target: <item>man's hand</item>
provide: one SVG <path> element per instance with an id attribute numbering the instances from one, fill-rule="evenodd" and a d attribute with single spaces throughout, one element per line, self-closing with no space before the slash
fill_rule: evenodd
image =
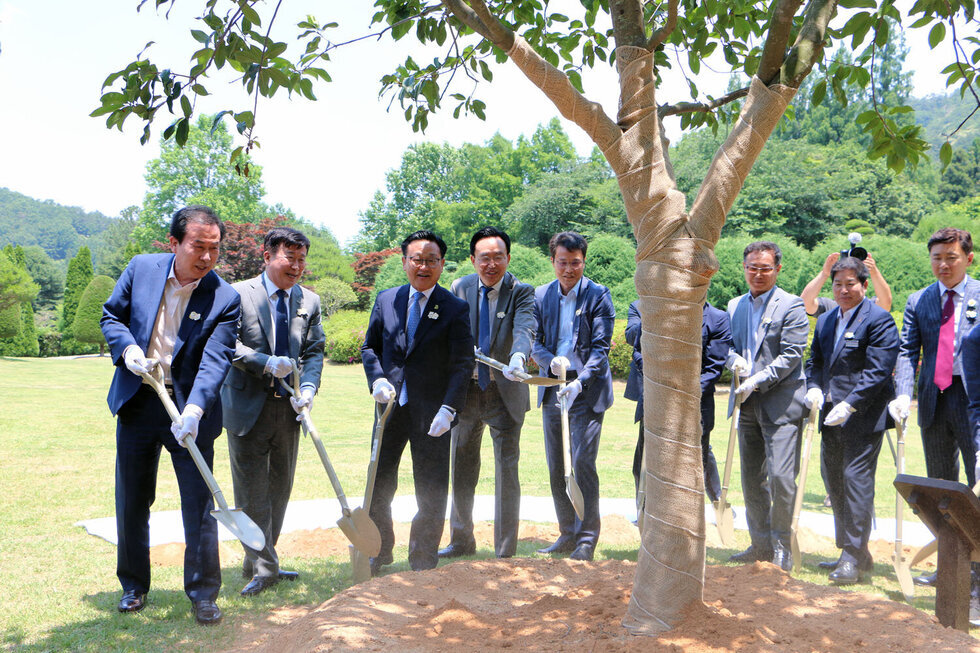
<path id="1" fill-rule="evenodd" d="M 563 356 L 555 356 L 550 363 L 550 372 L 557 377 L 561 377 L 561 369 L 567 371 L 570 366 L 569 360 Z"/>
<path id="2" fill-rule="evenodd" d="M 442 435 L 450 429 L 453 418 L 453 416 L 447 408 L 443 405 L 439 410 L 435 416 L 429 428 L 428 435 L 432 437 L 438 437 Z"/>
<path id="3" fill-rule="evenodd" d="M 293 372 L 292 360 L 287 357 L 275 356 L 270 356 L 265 367 L 265 372 L 271 374 L 276 378 L 284 378 Z"/>
<path id="4" fill-rule="evenodd" d="M 893 419 L 897 422 L 899 422 L 905 419 L 909 416 L 910 403 L 911 401 L 909 395 L 899 395 L 888 404 L 888 410 Z"/>
<path id="5" fill-rule="evenodd" d="M 834 405 L 827 415 L 824 422 L 825 426 L 842 426 L 856 410 L 848 403 L 843 401 Z"/>
<path id="6" fill-rule="evenodd" d="M 582 391 L 582 383 L 577 379 L 567 384 L 563 389 L 558 391 L 557 396 L 559 399 L 566 398 L 566 404 L 569 409 Z"/>
<path id="7" fill-rule="evenodd" d="M 127 369 L 135 375 L 140 376 L 143 374 L 148 374 L 152 372 L 157 363 L 156 359 L 147 359 L 142 349 L 137 345 L 130 345 L 124 350 L 123 357 L 124 363 Z"/>
<path id="8" fill-rule="evenodd" d="M 521 380 L 519 374 L 525 373 L 524 363 L 525 363 L 524 355 L 520 353 L 516 353 L 510 357 L 509 364 L 502 369 L 502 372 L 505 378 L 511 381 L 518 382 Z"/>
<path id="9" fill-rule="evenodd" d="M 308 386 L 301 388 L 299 397 L 291 396 L 289 400 L 292 407 L 298 415 L 297 422 L 302 419 L 301 415 L 304 408 L 311 410 L 313 399 L 315 395 L 314 389 Z"/>
<path id="10" fill-rule="evenodd" d="M 833 266 L 840 258 L 840 251 L 835 251 L 828 255 L 822 267 L 822 273 L 824 276 L 829 278 Z"/>
<path id="11" fill-rule="evenodd" d="M 171 431 L 180 446 L 187 448 L 186 441 L 189 437 L 191 441 L 195 441 L 198 433 L 200 421 L 200 415 L 193 408 L 197 408 L 188 405 L 181 415 L 180 425 L 173 423 L 171 426 Z"/>
<path id="12" fill-rule="evenodd" d="M 764 378 L 764 373 L 760 372 L 753 375 L 742 381 L 736 391 L 736 395 L 742 400 L 744 400 L 756 390 L 758 386 Z"/>
<path id="13" fill-rule="evenodd" d="M 372 395 L 376 402 L 386 404 L 395 398 L 395 389 L 387 379 L 383 378 L 379 378 L 374 383 L 372 387 Z"/>
<path id="14" fill-rule="evenodd" d="M 750 368 L 749 362 L 741 356 L 736 354 L 732 359 L 730 363 L 730 370 L 739 377 L 744 377 L 748 375 Z"/>
<path id="15" fill-rule="evenodd" d="M 804 398 L 804 405 L 809 409 L 815 406 L 819 408 L 823 406 L 824 400 L 824 396 L 821 390 L 817 387 L 813 387 L 808 390 Z"/>

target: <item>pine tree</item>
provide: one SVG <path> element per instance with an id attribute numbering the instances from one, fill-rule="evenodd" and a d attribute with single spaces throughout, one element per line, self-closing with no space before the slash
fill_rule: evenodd
<path id="1" fill-rule="evenodd" d="M 82 246 L 69 263 L 66 277 L 62 316 L 59 326 L 62 336 L 61 351 L 67 354 L 94 351 L 94 348 L 83 345 L 75 340 L 73 326 L 77 309 L 82 294 L 94 275 L 91 252 L 87 246 Z"/>
<path id="2" fill-rule="evenodd" d="M 0 314 L 0 333 L 12 334 L 8 337 L 0 338 L 0 355 L 9 356 L 29 356 L 36 357 L 39 353 L 39 344 L 34 319 L 34 312 L 30 301 L 25 301 L 11 307 Z M 22 246 L 12 247 L 8 245 L 3 252 L 18 268 L 27 271 L 25 255 Z"/>
<path id="3" fill-rule="evenodd" d="M 82 295 L 78 304 L 73 327 L 73 335 L 76 340 L 83 343 L 100 345 L 100 356 L 104 354 L 105 339 L 100 326 L 103 305 L 112 293 L 115 283 L 111 277 L 100 275 L 92 278 Z"/>

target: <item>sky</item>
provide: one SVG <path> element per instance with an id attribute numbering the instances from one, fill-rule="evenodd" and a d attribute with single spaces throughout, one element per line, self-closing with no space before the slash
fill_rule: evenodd
<path id="1" fill-rule="evenodd" d="M 143 177 L 146 163 L 159 155 L 158 135 L 170 120 L 157 118 L 150 143 L 139 145 L 143 125 L 131 116 L 122 132 L 106 129 L 103 119 L 87 115 L 98 106 L 103 79 L 132 60 L 152 40 L 150 53 L 159 66 L 185 70 L 187 57 L 197 48 L 189 34 L 203 0 L 176 1 L 168 19 L 148 1 L 137 13 L 138 0 L 0 0 L 0 186 L 33 197 L 115 216 L 126 206 L 141 204 L 147 189 Z M 494 67 L 494 82 L 479 92 L 488 105 L 486 122 L 472 116 L 454 120 L 449 110 L 431 117 L 425 134 L 414 133 L 396 103 L 388 112 L 388 98 L 379 98 L 379 79 L 411 51 L 411 37 L 400 42 L 368 39 L 334 50 L 327 68 L 334 82 L 315 86 L 318 102 L 288 97 L 281 91 L 274 99 L 261 99 L 256 116 L 260 149 L 253 151 L 253 159 L 262 166 L 267 204 L 280 203 L 317 225 L 328 227 L 343 245 L 359 230 L 358 213 L 366 209 L 375 192 L 384 189 L 386 171 L 397 167 L 406 148 L 416 142 L 483 143 L 497 132 L 512 141 L 559 115 L 554 107 L 510 62 Z M 371 0 L 293 0 L 284 2 L 277 21 L 283 41 L 292 41 L 292 26 L 307 14 L 341 23 L 331 36 L 337 43 L 370 33 Z M 206 113 L 251 107 L 239 85 L 226 77 L 208 83 L 212 96 L 200 99 L 195 109 Z M 602 67 L 583 76 L 587 97 L 601 102 L 608 114 L 615 116 L 618 93 L 613 72 Z M 914 71 L 915 96 L 944 92 L 944 81 L 933 68 Z M 921 35 L 910 34 L 910 66 L 935 60 Z M 561 120 L 580 155 L 587 156 L 593 145 L 575 124 Z M 727 75 L 703 70 L 697 83 L 720 94 L 727 82 Z M 679 137 L 675 117 L 665 124 L 672 139 Z M 661 95 L 684 83 L 667 77 Z"/>

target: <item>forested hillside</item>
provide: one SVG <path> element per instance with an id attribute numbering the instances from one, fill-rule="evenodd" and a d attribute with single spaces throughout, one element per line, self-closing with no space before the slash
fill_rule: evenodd
<path id="1" fill-rule="evenodd" d="M 108 229 L 114 220 L 98 212 L 85 212 L 81 208 L 64 206 L 49 200 L 38 200 L 5 188 L 0 188 L 0 247 L 9 244 L 26 246 L 39 245 L 52 259 L 60 260 L 72 257 L 82 245 L 90 244 L 93 238 Z"/>

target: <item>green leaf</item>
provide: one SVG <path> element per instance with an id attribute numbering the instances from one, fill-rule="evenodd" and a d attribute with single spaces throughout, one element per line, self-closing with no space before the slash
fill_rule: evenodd
<path id="1" fill-rule="evenodd" d="M 245 0 L 240 0 L 239 6 L 245 18 L 251 23 L 256 26 L 261 26 L 261 19 L 259 15 L 251 5 Z"/>
<path id="2" fill-rule="evenodd" d="M 940 147 L 939 156 L 942 167 L 942 172 L 944 172 L 951 162 L 952 154 L 952 148 L 951 144 L 948 140 Z"/>
<path id="3" fill-rule="evenodd" d="M 493 76 L 492 72 L 489 67 L 484 60 L 480 59 L 479 62 L 480 71 L 483 78 L 488 81 L 492 81 Z"/>
<path id="4" fill-rule="evenodd" d="M 182 95 L 180 99 L 181 109 L 185 117 L 185 118 L 189 118 L 192 112 L 192 108 L 191 103 L 189 99 L 186 95 Z"/>
<path id="5" fill-rule="evenodd" d="M 190 122 L 186 119 L 180 119 L 177 124 L 175 138 L 177 143 L 181 148 L 185 145 L 188 137 Z"/>
<path id="6" fill-rule="evenodd" d="M 191 34 L 195 40 L 205 45 L 209 43 L 211 35 L 203 31 L 199 30 L 191 30 Z"/>
<path id="7" fill-rule="evenodd" d="M 813 106 L 819 106 L 825 98 L 827 87 L 826 80 L 822 79 L 814 85 L 812 94 L 811 95 L 811 102 Z"/>
<path id="8" fill-rule="evenodd" d="M 945 23 L 937 22 L 929 32 L 928 40 L 930 48 L 933 49 L 942 42 L 945 37 L 946 31 Z"/>

